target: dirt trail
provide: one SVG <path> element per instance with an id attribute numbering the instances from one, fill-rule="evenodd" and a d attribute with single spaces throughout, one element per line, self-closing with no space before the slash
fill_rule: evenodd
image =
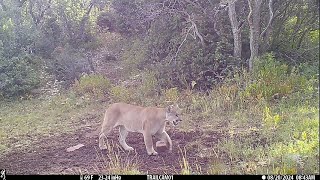
<path id="1" fill-rule="evenodd" d="M 87 130 L 71 135 L 62 135 L 48 139 L 45 139 L 33 145 L 32 148 L 21 150 L 8 154 L 0 159 L 1 167 L 7 169 L 8 174 L 67 174 L 92 173 L 97 174 L 106 172 L 108 160 L 108 152 L 99 150 L 97 144 L 98 138 L 89 134 L 93 132 Z M 192 132 L 175 132 L 169 129 L 168 133 L 171 137 L 173 141 L 173 153 L 163 152 L 156 156 L 147 156 L 142 134 L 136 133 L 129 133 L 127 140 L 128 144 L 135 148 L 135 152 L 128 153 L 121 150 L 118 146 L 113 147 L 113 152 L 117 152 L 121 160 L 131 163 L 137 163 L 138 169 L 141 173 L 160 173 L 181 174 L 182 151 L 184 154 L 184 148 L 187 155 L 187 159 L 192 169 L 196 169 L 195 164 L 201 167 L 202 172 L 206 172 L 213 156 L 205 157 L 201 156 L 200 144 L 204 147 L 211 147 L 221 135 L 212 133 Z M 116 128 L 108 139 L 118 145 L 118 132 Z M 79 144 L 80 142 L 86 146 L 72 152 L 67 152 L 66 148 Z"/>

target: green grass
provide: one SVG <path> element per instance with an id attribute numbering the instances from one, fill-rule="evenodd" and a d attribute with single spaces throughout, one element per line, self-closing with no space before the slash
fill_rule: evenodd
<path id="1" fill-rule="evenodd" d="M 49 100 L 34 99 L 9 102 L 2 102 L 0 106 L 0 120 L 2 127 L 0 130 L 0 154 L 4 155 L 14 149 L 20 147 L 29 146 L 34 142 L 40 140 L 44 137 L 49 137 L 65 133 L 71 133 L 87 125 L 83 120 L 87 117 L 96 117 L 90 120 L 90 123 L 100 122 L 100 117 L 103 111 L 104 103 L 87 98 L 78 98 L 71 94 L 66 94 L 68 95 L 57 96 Z"/>
<path id="2" fill-rule="evenodd" d="M 231 170 L 227 173 L 234 174 L 294 174 L 298 173 L 315 174 L 319 174 L 319 110 L 318 106 L 302 105 L 296 106 L 295 104 L 285 105 L 281 103 L 277 104 L 271 104 L 267 107 L 253 108 L 248 108 L 239 112 L 229 112 L 229 114 L 234 114 L 234 118 L 227 126 L 228 132 L 226 137 L 214 147 L 219 154 L 224 154 L 219 158 L 221 159 L 217 165 L 213 165 L 213 169 L 210 173 L 219 174 L 224 173 L 217 170 L 221 167 L 227 167 Z M 215 170 L 214 166 L 218 166 Z"/>

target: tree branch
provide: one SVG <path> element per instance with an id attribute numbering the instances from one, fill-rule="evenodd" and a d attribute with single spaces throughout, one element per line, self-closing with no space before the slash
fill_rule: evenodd
<path id="1" fill-rule="evenodd" d="M 269 12 L 270 18 L 269 16 L 269 21 L 266 27 L 260 35 L 260 37 L 265 38 L 266 34 L 266 33 L 269 29 L 271 26 L 271 24 L 273 20 L 274 12 L 273 14 L 272 0 L 269 0 L 268 7 L 269 5 Z"/>
<path id="2" fill-rule="evenodd" d="M 184 13 L 187 14 L 188 17 L 188 21 L 193 25 L 191 26 L 194 32 L 194 34 L 196 34 L 200 40 L 201 43 L 204 48 L 205 46 L 204 40 L 203 38 L 201 34 L 200 34 L 196 24 L 192 19 L 190 14 L 186 12 Z"/>
<path id="3" fill-rule="evenodd" d="M 249 10 L 249 12 L 247 18 L 249 25 L 252 26 L 252 5 L 250 1 L 251 0 L 248 0 Z"/>
<path id="4" fill-rule="evenodd" d="M 205 46 L 204 40 L 202 36 L 199 32 L 199 31 L 195 22 L 191 20 L 190 22 L 192 23 L 195 34 L 197 35 L 200 40 L 201 43 L 204 48 Z"/>
<path id="5" fill-rule="evenodd" d="M 175 60 L 177 56 L 179 51 L 180 51 L 180 49 L 186 40 L 188 35 L 189 35 L 190 30 L 193 28 L 193 25 L 189 27 L 184 38 L 182 42 L 179 46 L 175 54 L 175 56 L 173 56 L 169 62 L 169 65 L 171 63 L 174 58 Z"/>
<path id="6" fill-rule="evenodd" d="M 86 13 L 83 17 L 80 23 L 80 29 L 79 36 L 80 34 L 80 39 L 83 39 L 84 37 L 84 35 L 85 25 L 89 17 L 89 15 L 91 11 L 94 4 L 94 0 L 92 0 L 89 5 L 88 8 L 87 12 Z"/>

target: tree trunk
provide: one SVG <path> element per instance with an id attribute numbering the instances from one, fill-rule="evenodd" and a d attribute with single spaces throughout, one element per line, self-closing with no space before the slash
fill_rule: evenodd
<path id="1" fill-rule="evenodd" d="M 235 58 L 240 59 L 241 59 L 242 44 L 241 37 L 241 26 L 237 19 L 237 16 L 235 8 L 235 2 L 234 0 L 230 0 L 228 4 L 228 13 L 231 24 L 234 41 L 234 52 L 233 54 Z"/>
<path id="2" fill-rule="evenodd" d="M 268 6 L 269 12 L 269 20 L 267 25 L 263 31 L 261 32 L 260 37 L 261 41 L 260 45 L 261 45 L 260 49 L 260 53 L 263 53 L 267 51 L 270 47 L 270 45 L 272 41 L 271 33 L 273 28 L 272 25 L 273 20 L 274 16 L 273 7 L 273 0 L 269 0 Z"/>
<path id="3" fill-rule="evenodd" d="M 258 57 L 259 53 L 259 49 L 260 29 L 260 21 L 261 17 L 260 16 L 261 10 L 261 6 L 262 0 L 248 0 L 249 9 L 250 11 L 248 17 L 248 21 L 250 29 L 250 49 L 251 53 L 249 61 L 249 70 L 253 72 L 253 68 L 254 60 Z"/>
<path id="4" fill-rule="evenodd" d="M 89 19 L 89 16 L 91 11 L 94 4 L 93 5 L 93 0 L 90 4 L 86 13 L 82 18 L 81 22 L 80 23 L 79 35 L 79 39 L 82 40 L 84 39 L 85 32 L 83 31 L 85 31 L 85 27 Z"/>
<path id="5" fill-rule="evenodd" d="M 90 68 L 91 73 L 95 73 L 96 72 L 95 69 L 94 64 L 92 59 L 93 53 L 89 52 L 86 54 L 88 63 Z"/>

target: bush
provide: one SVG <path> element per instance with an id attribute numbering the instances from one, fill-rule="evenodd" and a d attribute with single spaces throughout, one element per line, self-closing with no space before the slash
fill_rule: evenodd
<path id="1" fill-rule="evenodd" d="M 176 103 L 178 101 L 179 97 L 179 93 L 177 89 L 178 88 L 171 88 L 167 90 L 165 90 L 165 100 L 169 102 L 174 102 Z"/>
<path id="2" fill-rule="evenodd" d="M 76 51 L 70 47 L 59 47 L 55 49 L 55 51 L 51 54 L 53 55 L 53 59 L 48 62 L 49 69 L 51 73 L 56 77 L 54 78 L 60 82 L 64 82 L 61 84 L 66 87 L 69 87 L 69 85 L 74 83 L 75 79 L 79 79 L 83 73 L 90 73 L 92 70 L 90 65 L 88 61 L 84 56 L 84 55 Z"/>
<path id="3" fill-rule="evenodd" d="M 260 100 L 262 98 L 269 100 L 273 98 L 277 98 L 279 97 L 286 96 L 294 92 L 303 91 L 308 86 L 308 81 L 306 77 L 298 74 L 295 68 L 291 68 L 287 65 L 275 60 L 273 54 L 266 54 L 256 61 L 254 72 L 252 79 L 253 82 L 248 85 L 242 93 L 242 95 L 246 98 L 256 99 Z"/>
<path id="4" fill-rule="evenodd" d="M 156 78 L 154 73 L 151 71 L 147 71 L 142 74 L 142 84 L 139 90 L 140 90 L 144 97 L 151 96 L 155 96 L 160 94 L 161 89 Z"/>
<path id="5" fill-rule="evenodd" d="M 113 100 L 119 102 L 125 102 L 130 103 L 131 98 L 131 94 L 129 90 L 126 88 L 122 86 L 115 86 L 110 89 L 110 95 Z"/>
<path id="6" fill-rule="evenodd" d="M 312 63 L 301 63 L 298 68 L 299 72 L 303 73 L 305 77 L 306 76 L 309 79 L 318 79 L 319 73 L 319 61 Z"/>
<path id="7" fill-rule="evenodd" d="M 95 96 L 100 97 L 104 96 L 110 89 L 111 88 L 111 84 L 110 81 L 103 76 L 102 75 L 90 74 L 91 75 L 86 75 L 81 77 L 79 81 L 76 81 L 74 85 L 73 84 L 73 89 L 77 94 L 82 95 L 91 95 Z"/>
<path id="8" fill-rule="evenodd" d="M 124 51 L 121 58 L 124 60 L 125 72 L 127 72 L 129 74 L 135 70 L 139 69 L 143 69 L 141 67 L 144 63 L 145 65 L 146 51 L 146 47 L 143 41 L 136 39 L 133 44 L 126 47 L 126 51 Z"/>
<path id="9" fill-rule="evenodd" d="M 214 84 L 220 82 L 227 75 L 229 70 L 241 65 L 240 61 L 232 58 L 232 45 L 228 39 L 219 36 L 208 28 L 212 25 L 212 21 L 208 19 L 204 18 L 198 21 L 198 27 L 201 32 L 205 33 L 205 37 L 213 41 L 202 43 L 187 35 L 186 31 L 187 27 L 183 17 L 178 14 L 173 15 L 163 14 L 152 21 L 148 27 L 148 35 L 131 37 L 132 43 L 123 51 L 122 58 L 125 62 L 128 71 L 132 71 L 136 69 L 143 70 L 150 70 L 154 72 L 160 86 L 166 89 L 175 87 L 182 88 L 188 88 L 193 80 L 197 83 L 195 88 L 205 90 L 212 88 Z M 209 4 L 213 5 L 214 3 Z"/>
<path id="10" fill-rule="evenodd" d="M 33 89 L 37 88 L 41 81 L 41 71 L 39 61 L 39 59 L 35 57 L 25 56 L 21 56 L 17 57 L 14 57 L 10 59 L 5 59 L 0 57 L 0 98 L 7 98 L 20 96 L 24 95 L 28 93 Z"/>

